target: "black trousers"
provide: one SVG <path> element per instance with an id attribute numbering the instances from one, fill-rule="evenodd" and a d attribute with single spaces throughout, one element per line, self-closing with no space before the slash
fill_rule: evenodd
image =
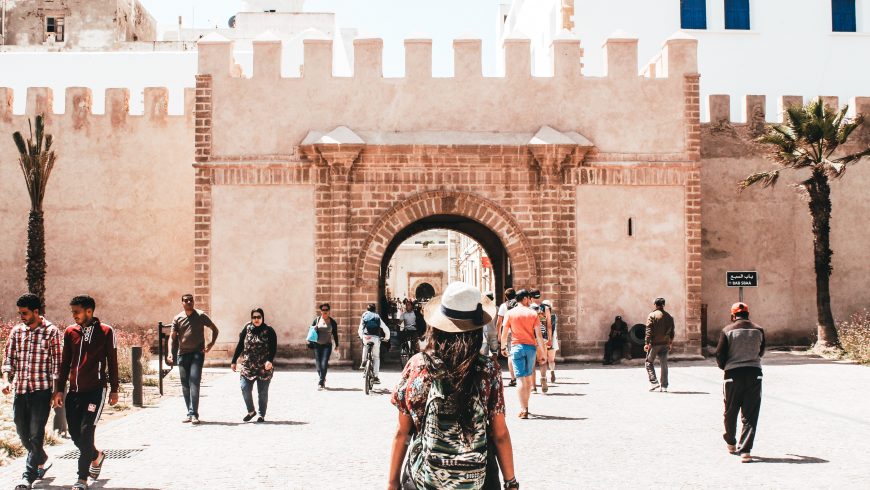
<path id="1" fill-rule="evenodd" d="M 620 360 L 625 354 L 625 343 L 623 339 L 618 337 L 609 339 L 605 344 L 604 349 L 604 362 L 614 362 L 613 355 L 618 349 L 620 355 Z"/>
<path id="2" fill-rule="evenodd" d="M 757 429 L 757 423 L 760 411 L 762 390 L 762 377 L 756 370 L 728 375 L 723 384 L 724 404 L 724 420 L 725 430 L 723 437 L 727 444 L 736 445 L 738 453 L 751 453 Z M 736 438 L 737 415 L 741 415 L 742 427 L 739 442 Z"/>
<path id="3" fill-rule="evenodd" d="M 100 417 L 106 400 L 107 389 L 88 392 L 69 392 L 66 397 L 65 406 L 65 411 L 69 428 L 69 433 L 74 443 L 80 452 L 78 463 L 78 477 L 83 480 L 88 479 L 90 463 L 95 459 L 99 452 L 96 448 L 94 442 L 96 425 Z"/>
<path id="4" fill-rule="evenodd" d="M 37 477 L 37 468 L 48 460 L 43 447 L 44 443 L 45 429 L 50 412 L 51 398 L 51 390 L 39 390 L 15 395 L 13 405 L 13 417 L 17 432 L 22 444 L 27 451 L 26 468 L 23 477 L 32 483 Z"/>

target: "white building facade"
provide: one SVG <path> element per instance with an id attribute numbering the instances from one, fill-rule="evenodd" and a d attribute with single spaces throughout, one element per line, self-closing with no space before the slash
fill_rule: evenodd
<path id="1" fill-rule="evenodd" d="M 744 95 L 766 95 L 768 120 L 775 120 L 780 112 L 777 102 L 782 95 L 819 96 L 836 96 L 845 104 L 853 97 L 866 95 L 870 78 L 870 0 L 607 0 L 514 0 L 513 4 L 503 6 L 499 19 L 500 47 L 506 37 L 529 37 L 532 42 L 532 63 L 535 76 L 550 76 L 553 66 L 551 44 L 555 37 L 569 35 L 580 38 L 584 48 L 583 71 L 587 76 L 599 76 L 607 70 L 601 43 L 609 37 L 636 37 L 639 41 L 639 74 L 643 73 L 662 43 L 676 31 L 681 30 L 699 40 L 698 60 L 701 83 L 702 120 L 707 118 L 707 96 L 713 94 L 731 95 L 732 116 L 740 121 Z M 502 59 L 498 70 L 503 73 Z"/>

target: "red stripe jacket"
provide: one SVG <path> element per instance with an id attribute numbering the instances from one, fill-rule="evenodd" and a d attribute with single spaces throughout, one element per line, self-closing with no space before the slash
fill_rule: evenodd
<path id="1" fill-rule="evenodd" d="M 112 393 L 117 393 L 119 384 L 117 354 L 116 343 L 113 328 L 106 324 L 101 323 L 97 318 L 93 318 L 90 324 L 83 328 L 77 324 L 67 328 L 64 334 L 62 358 L 57 383 L 56 391 L 63 392 L 68 378 L 70 384 L 70 391 L 85 392 L 100 390 L 110 384 Z"/>

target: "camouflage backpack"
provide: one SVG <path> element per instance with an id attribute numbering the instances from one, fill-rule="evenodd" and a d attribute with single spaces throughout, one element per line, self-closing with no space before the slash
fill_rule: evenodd
<path id="1" fill-rule="evenodd" d="M 408 462 L 413 481 L 418 489 L 435 490 L 478 490 L 483 488 L 486 479 L 487 461 L 487 421 L 486 412 L 479 396 L 475 396 L 464 402 L 473 404 L 474 409 L 472 418 L 474 433 L 469 443 L 464 439 L 458 419 L 459 413 L 456 396 L 446 395 L 443 390 L 442 380 L 432 380 L 428 395 L 422 429 L 411 442 Z"/>

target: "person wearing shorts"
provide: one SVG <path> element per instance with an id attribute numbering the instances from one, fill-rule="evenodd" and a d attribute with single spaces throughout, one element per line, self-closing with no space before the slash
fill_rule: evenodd
<path id="1" fill-rule="evenodd" d="M 527 290 L 521 289 L 516 296 L 517 306 L 509 311 L 504 323 L 504 328 L 502 332 L 502 354 L 508 356 L 508 334 L 511 338 L 510 356 L 513 362 L 515 374 L 519 381 L 518 395 L 521 408 L 519 417 L 527 420 L 529 413 L 529 400 L 534 383 L 535 369 L 536 363 L 544 359 L 537 359 L 537 345 L 543 345 L 537 313 L 529 307 L 531 298 Z"/>

